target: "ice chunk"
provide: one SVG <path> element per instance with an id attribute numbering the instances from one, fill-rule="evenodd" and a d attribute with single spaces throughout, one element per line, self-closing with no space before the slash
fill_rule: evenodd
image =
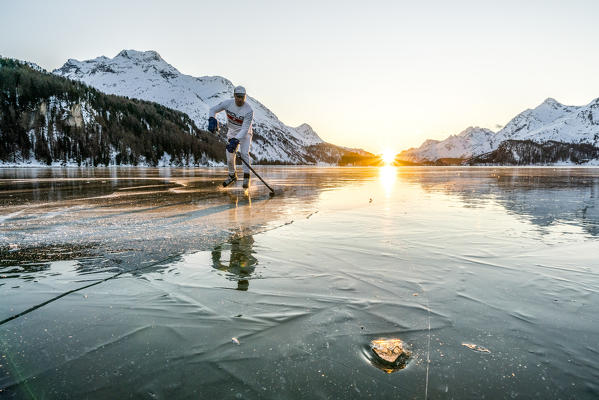
<path id="1" fill-rule="evenodd" d="M 378 339 L 371 341 L 371 349 L 375 357 L 375 361 L 382 367 L 382 369 L 389 373 L 393 372 L 398 369 L 404 368 L 407 360 L 411 354 L 405 347 L 404 343 L 399 339 Z"/>

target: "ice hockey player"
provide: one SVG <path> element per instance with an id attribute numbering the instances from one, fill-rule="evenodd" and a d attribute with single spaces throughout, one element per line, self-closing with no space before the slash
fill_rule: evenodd
<path id="1" fill-rule="evenodd" d="M 208 130 L 213 133 L 217 131 L 218 123 L 215 116 L 218 112 L 225 111 L 227 116 L 227 137 L 228 143 L 226 147 L 226 155 L 229 177 L 222 183 L 225 187 L 237 181 L 236 166 L 236 153 L 239 146 L 241 155 L 246 162 L 250 163 L 249 153 L 252 137 L 252 130 L 253 110 L 250 105 L 246 102 L 246 92 L 245 88 L 241 86 L 234 87 L 234 98 L 222 102 L 216 105 L 209 110 Z M 250 168 L 243 163 L 244 180 L 243 178 L 243 188 L 249 188 L 250 182 Z"/>

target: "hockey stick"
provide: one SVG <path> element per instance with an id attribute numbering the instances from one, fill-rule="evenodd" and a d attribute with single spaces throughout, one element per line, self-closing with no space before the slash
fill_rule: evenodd
<path id="1" fill-rule="evenodd" d="M 245 161 L 241 155 L 242 154 L 238 151 L 236 154 L 247 167 L 258 177 L 267 188 L 271 191 L 270 195 L 271 197 L 275 195 L 275 193 L 274 189 L 270 187 L 258 173 Z"/>

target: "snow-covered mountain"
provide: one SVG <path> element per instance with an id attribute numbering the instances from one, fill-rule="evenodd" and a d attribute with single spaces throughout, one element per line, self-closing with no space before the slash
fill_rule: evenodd
<path id="1" fill-rule="evenodd" d="M 214 165 L 224 162 L 223 139 L 198 128 L 187 114 L 156 103 L 106 94 L 83 83 L 45 72 L 29 63 L 11 59 L 0 58 L 0 166 L 41 165 L 39 164 L 58 166 L 139 165 L 157 166 L 161 165 L 186 166 Z"/>
<path id="2" fill-rule="evenodd" d="M 404 151 L 399 155 L 400 159 L 413 162 L 433 161 L 443 158 L 467 158 L 491 152 L 495 150 L 503 143 L 508 140 L 531 141 L 535 143 L 558 142 L 574 144 L 588 144 L 599 147 L 599 98 L 584 106 L 569 106 L 563 105 L 552 98 L 548 98 L 536 108 L 526 110 L 515 117 L 503 128 L 497 132 L 481 128 L 469 128 L 457 135 L 453 135 L 442 141 L 430 140 L 425 141 L 419 148 L 413 148 Z"/>
<path id="3" fill-rule="evenodd" d="M 403 160 L 415 162 L 426 160 L 432 161 L 441 158 L 468 158 L 475 154 L 481 154 L 492 150 L 492 145 L 495 132 L 487 129 L 476 127 L 470 127 L 457 135 L 453 135 L 442 141 L 428 139 L 418 148 L 413 148 L 403 152 L 400 155 Z"/>
<path id="4" fill-rule="evenodd" d="M 539 143 L 550 141 L 557 141 L 567 143 L 587 143 L 597 146 L 599 142 L 599 98 L 584 106 L 566 106 L 549 97 L 540 105 L 534 109 L 529 109 L 521 113 L 513 119 L 501 130 L 497 133 L 501 140 L 529 140 Z"/>
<path id="5" fill-rule="evenodd" d="M 311 126 L 306 123 L 304 123 L 299 126 L 293 129 L 299 133 L 301 138 L 303 141 L 304 145 L 311 145 L 318 144 L 323 142 L 322 140 L 313 129 Z"/>
<path id="6" fill-rule="evenodd" d="M 81 81 L 105 93 L 152 101 L 188 114 L 199 127 L 206 128 L 209 108 L 223 100 L 232 98 L 234 84 L 221 76 L 211 76 L 195 77 L 183 74 L 164 60 L 154 51 L 123 50 L 112 59 L 103 56 L 91 60 L 81 61 L 70 59 L 60 68 L 53 71 L 54 74 Z M 307 146 L 324 142 L 308 124 L 303 124 L 296 128 L 288 126 L 279 120 L 275 114 L 253 97 L 248 96 L 247 100 L 254 110 L 254 137 L 251 152 L 256 160 L 296 163 L 306 163 L 311 157 Z M 221 123 L 225 122 L 226 116 L 222 113 L 217 116 Z"/>

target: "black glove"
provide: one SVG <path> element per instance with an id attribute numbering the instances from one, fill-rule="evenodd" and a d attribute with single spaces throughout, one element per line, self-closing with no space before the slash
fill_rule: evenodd
<path id="1" fill-rule="evenodd" d="M 214 132 L 218 131 L 218 122 L 215 117 L 210 117 L 208 121 L 208 130 L 212 133 L 216 133 Z"/>
<path id="2" fill-rule="evenodd" d="M 232 138 L 230 139 L 229 139 L 226 149 L 229 153 L 235 153 L 236 150 L 239 143 L 239 140 L 236 138 Z"/>

